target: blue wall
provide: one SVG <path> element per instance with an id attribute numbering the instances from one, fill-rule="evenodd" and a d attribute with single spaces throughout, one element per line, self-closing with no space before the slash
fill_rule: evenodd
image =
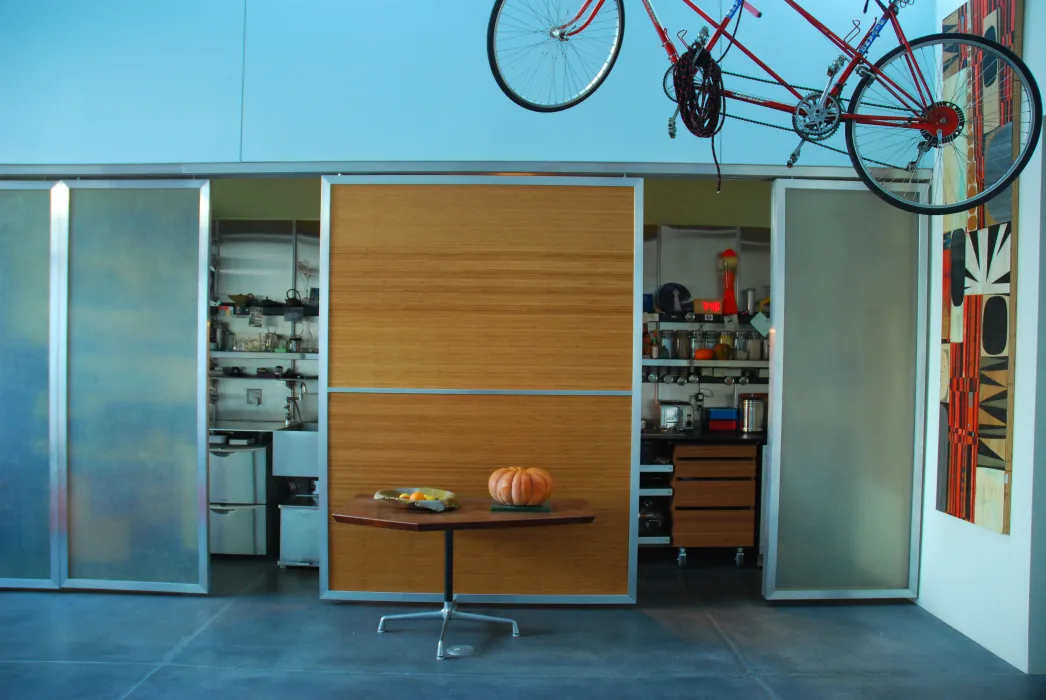
<path id="1" fill-rule="evenodd" d="M 674 106 L 664 97 L 660 83 L 667 64 L 639 0 L 626 0 L 627 31 L 621 57 L 610 78 L 593 98 L 574 109 L 551 116 L 527 112 L 505 99 L 488 73 L 484 39 L 492 0 L 413 0 L 394 4 L 359 0 L 182 0 L 170 2 L 37 0 L 0 5 L 0 61 L 19 70 L 0 73 L 0 163 L 98 163 L 377 160 L 498 160 L 711 162 L 710 144 L 687 137 L 669 140 L 665 126 Z M 758 0 L 765 17 L 743 16 L 740 38 L 791 81 L 819 84 L 835 53 L 831 46 L 780 0 Z M 783 164 L 798 138 L 732 121 L 723 134 L 721 154 L 726 162 Z M 844 34 L 859 15 L 864 0 L 811 0 L 804 4 L 833 29 Z M 686 26 L 694 38 L 700 19 L 677 0 L 657 0 L 662 21 L 672 33 Z M 933 4 L 926 1 L 903 11 L 910 36 L 933 31 Z M 847 164 L 847 158 L 810 148 L 802 164 Z M 752 65 L 735 49 L 727 68 L 742 71 Z M 703 0 L 701 6 L 717 17 L 728 0 Z M 889 36 L 878 48 L 891 48 Z"/>

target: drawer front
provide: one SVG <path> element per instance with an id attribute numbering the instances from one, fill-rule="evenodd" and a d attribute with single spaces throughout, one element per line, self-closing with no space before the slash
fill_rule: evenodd
<path id="1" fill-rule="evenodd" d="M 676 479 L 725 478 L 756 478 L 756 464 L 754 460 L 694 460 L 684 459 L 675 461 L 674 470 Z"/>
<path id="2" fill-rule="evenodd" d="M 322 522 L 318 507 L 287 506 L 280 505 L 280 548 L 279 559 L 280 563 L 301 564 L 318 564 L 320 549 L 320 526 Z"/>
<path id="3" fill-rule="evenodd" d="M 273 434 L 273 474 L 277 476 L 319 478 L 318 445 L 318 433 L 311 431 L 278 431 Z"/>
<path id="4" fill-rule="evenodd" d="M 673 510 L 672 545 L 682 547 L 746 547 L 753 546 L 755 542 L 755 518 L 754 509 L 721 510 Z"/>
<path id="5" fill-rule="evenodd" d="M 257 448 L 241 449 L 230 448 L 209 450 L 208 464 L 209 470 L 209 502 L 226 504 L 262 504 L 266 502 L 266 450 Z"/>
<path id="6" fill-rule="evenodd" d="M 209 509 L 209 532 L 210 554 L 257 555 L 267 554 L 266 505 L 240 506 L 229 506 L 211 505 Z"/>
<path id="7" fill-rule="evenodd" d="M 754 445 L 742 445 L 720 444 L 709 445 L 687 444 L 677 444 L 674 449 L 674 459 L 742 459 L 746 458 L 755 459 L 758 448 Z"/>
<path id="8" fill-rule="evenodd" d="M 673 508 L 688 507 L 724 507 L 755 506 L 755 480 L 725 481 L 685 481 L 676 480 L 673 486 L 674 491 Z"/>

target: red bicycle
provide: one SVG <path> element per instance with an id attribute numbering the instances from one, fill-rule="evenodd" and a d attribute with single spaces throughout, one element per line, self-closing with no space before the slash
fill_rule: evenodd
<path id="1" fill-rule="evenodd" d="M 845 38 L 835 34 L 794 0 L 783 0 L 843 53 L 828 68 L 828 83 L 820 88 L 804 88 L 788 82 L 735 38 L 744 11 L 761 18 L 759 10 L 746 0 L 735 0 L 725 18 L 718 23 L 691 0 L 681 0 L 715 30 L 703 29 L 698 39 L 680 52 L 658 19 L 650 0 L 641 0 L 671 64 L 664 78 L 665 93 L 678 107 L 668 126 L 672 137 L 677 116 L 695 136 L 712 137 L 723 127 L 730 99 L 791 115 L 791 128 L 801 138 L 787 165 L 794 165 L 805 142 L 822 144 L 845 124 L 846 149 L 859 176 L 873 192 L 891 204 L 915 213 L 946 214 L 976 208 L 1004 191 L 1022 172 L 1037 145 L 1042 125 L 1042 102 L 1038 87 L 1026 65 L 1013 53 L 994 41 L 968 34 L 935 34 L 908 41 L 898 19 L 899 12 L 915 0 L 874 0 L 881 13 L 856 46 L 849 43 L 861 34 L 859 21 Z M 490 18 L 487 41 L 490 67 L 499 86 L 517 104 L 537 112 L 554 112 L 573 107 L 592 95 L 607 78 L 619 55 L 624 32 L 624 0 L 496 0 Z M 743 76 L 723 71 L 719 64 L 734 45 L 769 77 L 759 81 L 778 85 L 790 94 L 787 102 L 760 97 L 724 88 L 723 75 Z M 889 24 L 899 44 L 873 64 L 867 59 L 868 51 Z M 930 183 L 929 201 L 912 201 L 912 183 Z M 860 78 L 851 97 L 844 97 L 845 85 L 855 74 Z M 718 60 L 711 53 L 722 40 L 729 42 Z"/>

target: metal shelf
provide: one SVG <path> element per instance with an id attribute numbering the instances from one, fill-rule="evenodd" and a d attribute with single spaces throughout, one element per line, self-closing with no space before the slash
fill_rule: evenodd
<path id="1" fill-rule="evenodd" d="M 639 468 L 641 473 L 672 473 L 674 470 L 673 464 L 641 464 Z"/>
<path id="2" fill-rule="evenodd" d="M 228 379 L 235 380 L 275 380 L 283 382 L 292 381 L 299 381 L 303 382 L 312 381 L 318 381 L 319 377 L 305 376 L 307 377 L 299 376 L 290 377 L 282 376 L 278 377 L 271 374 L 262 376 L 254 374 L 228 375 L 221 374 L 209 374 L 207 379 L 214 380 L 224 380 Z"/>
<path id="3" fill-rule="evenodd" d="M 769 361 L 733 360 L 696 360 L 674 359 L 656 359 L 642 358 L 642 366 L 675 367 L 737 368 L 767 369 L 770 365 Z"/>
<path id="4" fill-rule="evenodd" d="M 672 539 L 668 536 L 640 536 L 637 538 L 639 546 L 648 546 L 669 545 Z"/>
<path id="5" fill-rule="evenodd" d="M 665 488 L 640 488 L 638 492 L 638 496 L 664 496 L 671 497 L 673 494 L 673 490 L 670 486 Z"/>
<path id="6" fill-rule="evenodd" d="M 720 321 L 695 321 L 691 322 L 681 321 L 664 321 L 660 322 L 656 322 L 661 331 L 705 330 L 709 331 L 716 330 L 742 330 L 746 331 L 754 329 L 750 322 L 740 322 L 736 324 L 730 324 Z"/>
<path id="7" fill-rule="evenodd" d="M 209 355 L 214 359 L 270 359 L 309 360 L 319 360 L 319 353 L 298 353 L 258 352 L 213 351 Z"/>

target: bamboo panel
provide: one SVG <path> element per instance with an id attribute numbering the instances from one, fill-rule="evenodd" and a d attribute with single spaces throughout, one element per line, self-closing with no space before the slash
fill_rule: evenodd
<path id="1" fill-rule="evenodd" d="M 329 338 L 330 387 L 630 390 L 633 354 L 634 190 L 630 187 L 470 185 L 333 185 L 331 207 Z"/>
<path id="2" fill-rule="evenodd" d="M 333 512 L 346 499 L 383 488 L 425 486 L 448 489 L 462 496 L 487 497 L 487 480 L 493 469 L 503 466 L 541 466 L 547 468 L 555 480 L 554 498 L 586 498 L 597 515 L 593 524 L 482 532 L 459 532 L 455 539 L 456 592 L 478 594 L 618 595 L 627 594 L 631 466 L 631 397 L 360 394 L 334 393 L 329 397 L 329 500 Z M 442 533 L 414 533 L 335 523 L 329 515 L 330 589 L 343 591 L 436 592 L 442 591 Z"/>

